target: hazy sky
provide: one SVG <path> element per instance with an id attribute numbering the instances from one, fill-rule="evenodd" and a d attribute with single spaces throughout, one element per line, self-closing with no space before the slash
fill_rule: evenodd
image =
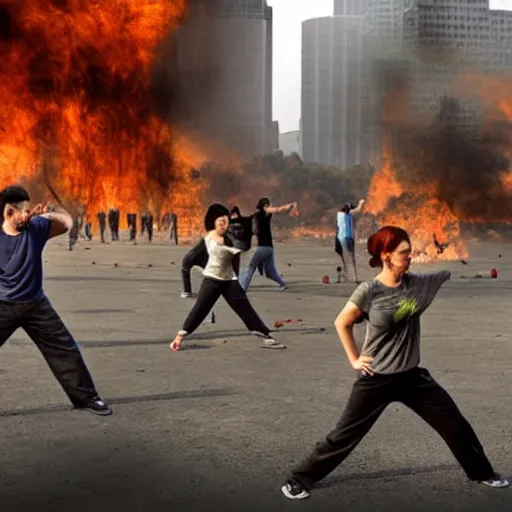
<path id="1" fill-rule="evenodd" d="M 267 0 L 267 3 L 273 7 L 274 19 L 274 71 L 273 110 L 274 119 L 279 121 L 281 133 L 299 129 L 301 97 L 301 25 L 304 20 L 316 17 L 333 15 L 333 0 Z"/>

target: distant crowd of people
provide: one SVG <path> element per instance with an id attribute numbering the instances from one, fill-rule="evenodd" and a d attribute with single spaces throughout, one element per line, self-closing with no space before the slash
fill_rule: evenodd
<path id="1" fill-rule="evenodd" d="M 116 208 L 110 208 L 107 213 L 102 211 L 97 214 L 101 243 L 106 243 L 107 223 L 111 234 L 112 243 L 120 241 L 119 233 L 120 227 L 120 211 Z M 73 224 L 72 228 L 69 232 L 69 250 L 71 251 L 80 238 L 88 240 L 93 240 L 92 224 L 85 220 L 85 215 L 81 214 L 77 214 L 73 216 Z M 178 246 L 178 216 L 174 213 L 167 212 L 160 220 L 159 227 L 169 233 L 169 238 Z M 153 240 L 153 234 L 155 222 L 153 214 L 149 211 L 145 211 L 140 217 L 140 237 L 146 233 L 150 242 Z M 138 213 L 127 213 L 127 223 L 129 230 L 129 241 L 136 243 L 138 217 Z"/>

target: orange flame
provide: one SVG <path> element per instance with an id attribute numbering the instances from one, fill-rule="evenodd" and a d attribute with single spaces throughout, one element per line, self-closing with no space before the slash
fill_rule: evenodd
<path id="1" fill-rule="evenodd" d="M 449 260 L 464 259 L 468 254 L 464 244 L 460 238 L 460 224 L 457 217 L 446 204 L 437 199 L 435 186 L 425 187 L 420 187 L 416 190 L 404 191 L 402 186 L 398 181 L 392 167 L 392 159 L 388 155 L 382 168 L 375 173 L 371 183 L 365 208 L 366 213 L 374 215 L 380 226 L 391 225 L 403 228 L 409 233 L 414 250 L 413 257 L 414 261 L 424 263 L 439 259 Z M 391 154 L 386 149 L 386 155 Z M 436 246 L 435 239 L 440 244 Z"/>
<path id="2" fill-rule="evenodd" d="M 172 211 L 185 218 L 179 223 L 181 230 L 196 230 L 200 222 L 199 209 L 202 184 L 191 170 L 201 164 L 202 157 L 192 145 L 176 135 L 168 123 L 151 108 L 151 67 L 159 44 L 170 31 L 176 29 L 186 12 L 186 0 L 111 0 L 103 2 L 91 0 L 18 0 L 0 2 L 0 14 L 5 21 L 4 34 L 0 34 L 2 65 L 0 69 L 0 125 L 2 129 L 0 148 L 0 187 L 16 181 L 49 181 L 68 206 L 82 204 L 86 209 L 90 221 L 94 221 L 97 212 L 116 206 L 125 213 L 150 209 L 156 214 Z"/>

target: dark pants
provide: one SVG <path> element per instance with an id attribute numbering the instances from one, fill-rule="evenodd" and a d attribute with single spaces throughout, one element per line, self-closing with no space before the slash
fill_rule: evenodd
<path id="1" fill-rule="evenodd" d="M 182 274 L 183 292 L 187 293 L 191 293 L 191 271 L 194 266 L 197 266 L 204 269 L 208 261 L 208 254 L 203 237 L 200 242 L 189 251 L 184 257 L 182 261 Z"/>
<path id="2" fill-rule="evenodd" d="M 93 238 L 92 231 L 92 227 L 90 223 L 87 223 L 85 226 L 85 235 L 86 237 L 90 242 Z"/>
<path id="3" fill-rule="evenodd" d="M 102 225 L 100 225 L 100 231 L 101 243 L 105 243 L 105 236 L 106 226 Z"/>
<path id="4" fill-rule="evenodd" d="M 170 240 L 174 240 L 175 245 L 178 245 L 178 233 L 177 226 L 173 224 L 171 227 L 169 236 Z"/>
<path id="5" fill-rule="evenodd" d="M 228 304 L 244 323 L 248 330 L 262 334 L 266 336 L 270 336 L 270 331 L 260 318 L 250 303 L 243 289 L 237 280 L 224 281 L 208 278 L 204 278 L 195 303 L 184 323 L 183 330 L 190 334 L 194 332 L 205 319 L 220 297 L 222 295 Z"/>
<path id="6" fill-rule="evenodd" d="M 133 224 L 129 226 L 129 241 L 135 241 L 136 239 L 136 225 Z"/>
<path id="7" fill-rule="evenodd" d="M 97 392 L 90 374 L 86 366 L 76 342 L 47 298 L 43 298 L 33 301 L 14 303 L 0 302 L 0 348 L 18 328 L 22 328 L 29 336 L 39 349 L 51 370 L 68 396 L 73 405 L 81 407 L 97 396 Z"/>
<path id="8" fill-rule="evenodd" d="M 72 251 L 74 246 L 77 244 L 78 240 L 78 232 L 74 231 L 76 230 L 71 230 L 69 233 L 69 243 L 68 245 L 69 251 Z"/>
<path id="9" fill-rule="evenodd" d="M 448 393 L 432 378 L 427 370 L 419 368 L 401 374 L 359 377 L 354 384 L 347 405 L 336 427 L 327 436 L 325 441 L 319 442 L 311 455 L 291 472 L 293 477 L 308 488 L 325 477 L 344 461 L 365 436 L 388 405 L 393 402 L 401 402 L 416 413 L 441 435 L 470 480 L 487 480 L 495 474 L 473 429 L 461 413 Z"/>
<path id="10" fill-rule="evenodd" d="M 267 278 L 272 280 L 279 284 L 282 288 L 287 285 L 280 276 L 275 263 L 274 251 L 273 247 L 258 246 L 250 261 L 245 273 L 245 275 L 241 280 L 243 283 L 243 288 L 247 291 L 255 271 L 260 268 L 261 265 L 264 265 L 265 274 Z"/>

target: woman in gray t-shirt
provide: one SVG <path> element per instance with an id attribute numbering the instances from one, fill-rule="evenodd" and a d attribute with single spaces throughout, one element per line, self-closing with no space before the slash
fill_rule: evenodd
<path id="1" fill-rule="evenodd" d="M 344 411 L 334 430 L 327 435 L 326 440 L 318 443 L 311 455 L 297 467 L 282 488 L 284 495 L 291 499 L 303 499 L 309 497 L 311 487 L 330 473 L 346 458 L 365 436 L 388 405 L 393 402 L 401 402 L 420 416 L 442 436 L 470 480 L 495 488 L 509 487 L 509 481 L 497 475 L 487 457 L 475 433 L 450 396 L 431 376 L 427 370 L 418 366 L 420 361 L 420 316 L 429 307 L 442 284 L 451 277 L 447 271 L 424 275 L 408 274 L 411 257 L 411 243 L 407 233 L 398 227 L 384 227 L 368 239 L 368 251 L 372 257 L 369 265 L 382 269 L 373 281 L 359 285 L 336 320 L 335 325 L 352 367 L 359 373 Z M 365 340 L 360 355 L 354 341 L 353 325 L 363 319 L 368 321 Z"/>

